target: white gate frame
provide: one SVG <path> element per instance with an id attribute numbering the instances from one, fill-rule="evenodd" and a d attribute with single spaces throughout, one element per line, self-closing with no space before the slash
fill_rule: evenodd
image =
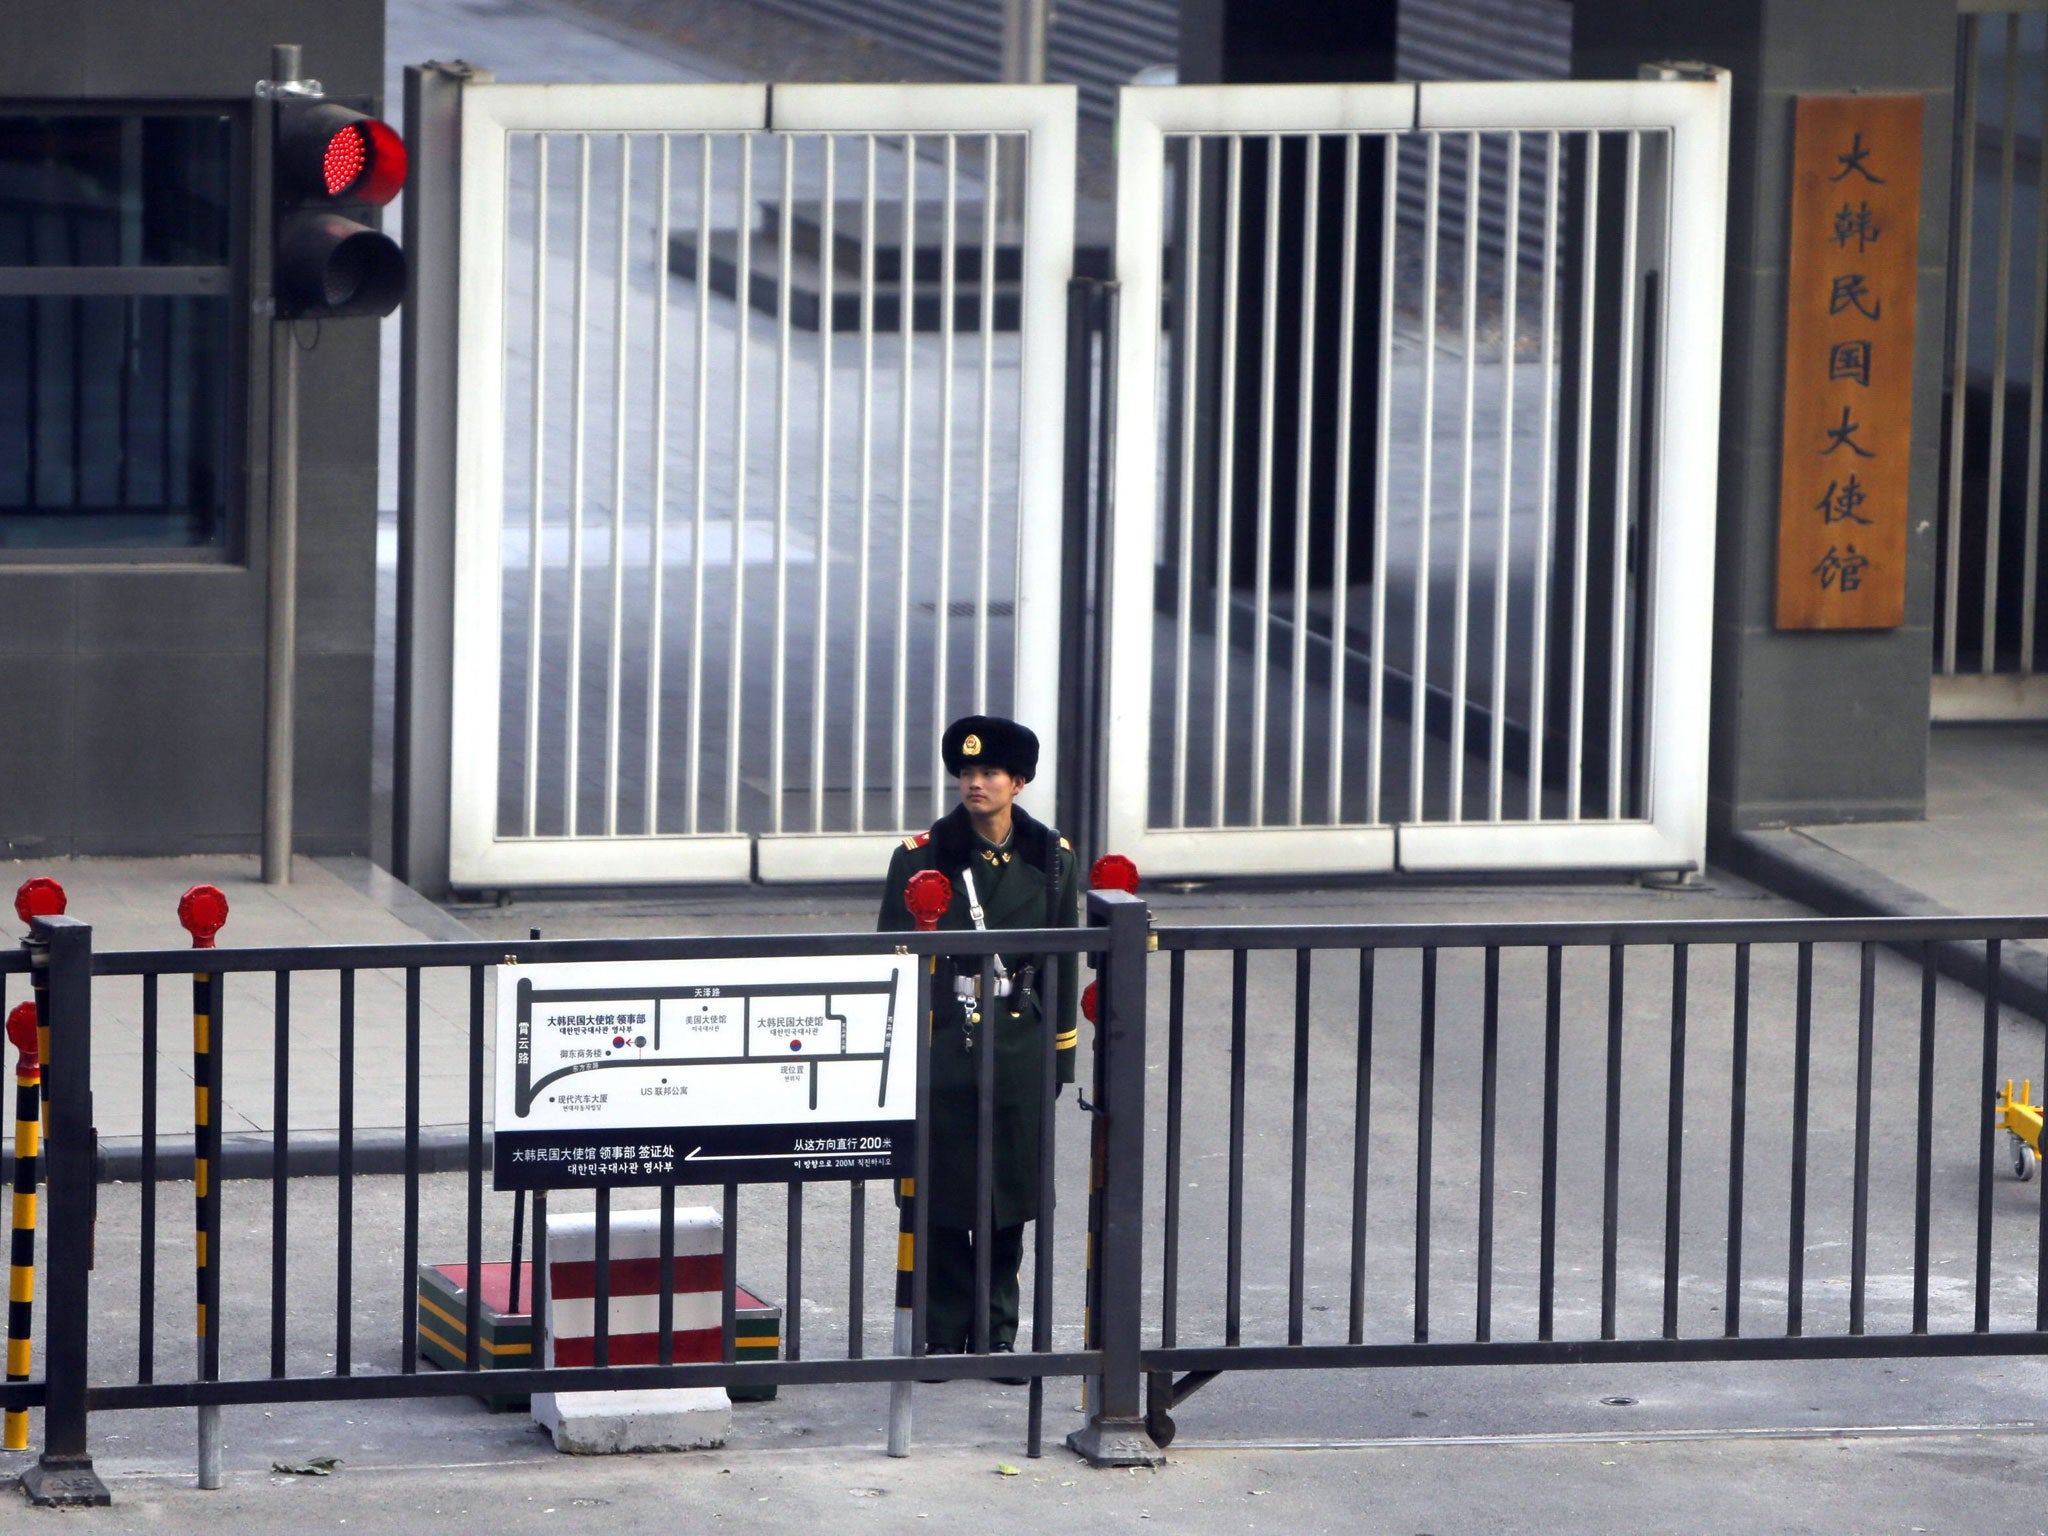
<path id="1" fill-rule="evenodd" d="M 1069 86 L 687 85 L 542 85 L 471 84 L 462 91 L 459 330 L 454 499 L 455 549 L 449 877 L 456 886 L 667 883 L 872 877 L 903 830 L 855 834 L 744 834 L 502 838 L 497 831 L 501 673 L 505 272 L 508 136 L 515 132 L 1030 133 L 1021 311 L 1019 522 L 1024 563 L 1018 574 L 1015 708 L 1036 725 L 1048 760 L 1056 760 L 1066 283 L 1072 272 L 1076 92 Z M 1056 816 L 1050 775 L 1036 797 L 1047 820 Z"/>
<path id="2" fill-rule="evenodd" d="M 1641 569 L 1648 642 L 1642 743 L 1649 814 L 1646 819 L 1307 826 L 1158 830 L 1149 824 L 1149 751 L 1106 752 L 1104 840 L 1158 875 L 1563 868 L 1690 869 L 1704 867 L 1727 166 L 1729 79 L 1723 70 L 1704 78 L 1663 77 L 1637 81 L 1125 88 L 1119 92 L 1116 272 L 1120 285 L 1114 518 L 1106 565 L 1106 742 L 1151 743 L 1155 575 L 1164 173 L 1167 134 L 1669 129 L 1670 150 L 1665 302 L 1652 433 L 1656 462 Z"/>

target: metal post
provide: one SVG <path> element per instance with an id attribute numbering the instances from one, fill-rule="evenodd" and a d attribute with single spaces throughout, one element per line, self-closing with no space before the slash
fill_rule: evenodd
<path id="1" fill-rule="evenodd" d="M 1069 1434 L 1068 1445 L 1096 1467 L 1158 1466 L 1165 1458 L 1147 1431 L 1142 1400 L 1141 1344 L 1146 994 L 1146 969 L 1150 940 L 1150 914 L 1145 902 L 1124 892 L 1096 890 L 1088 896 L 1090 926 L 1106 927 L 1108 940 L 1098 979 L 1097 1049 L 1103 1058 L 1099 1112 L 1104 1118 L 1101 1218 L 1095 1267 L 1096 1304 L 1093 1319 L 1101 1350 L 1100 1388 L 1086 1426 Z"/>
<path id="2" fill-rule="evenodd" d="M 291 877 L 295 711 L 295 635 L 296 627 L 298 363 L 291 322 L 271 320 L 268 598 L 266 612 L 266 699 L 264 803 L 261 855 L 262 881 L 267 884 L 288 884 Z M 299 79 L 302 52 L 296 44 L 272 46 L 271 88 Z M 271 200 L 260 191 L 254 200 L 267 208 Z"/>
<path id="3" fill-rule="evenodd" d="M 106 1506 L 111 1498 L 94 1469 L 87 1445 L 92 1214 L 91 985 L 92 927 L 64 916 L 38 916 L 25 943 L 34 970 L 45 983 L 52 1056 L 44 1059 L 50 1087 L 49 1134 L 45 1152 L 49 1198 L 44 1428 L 44 1449 L 37 1463 L 22 1474 L 22 1487 L 32 1503 L 47 1506 Z"/>
<path id="4" fill-rule="evenodd" d="M 218 972 L 196 971 L 193 975 L 196 1364 L 199 1381 L 219 1379 L 219 1239 L 221 1229 L 219 1183 L 221 1128 L 220 1114 L 222 978 Z M 201 884 L 186 891 L 177 907 L 179 921 L 192 937 L 194 950 L 215 948 L 215 937 L 229 915 L 226 897 L 214 886 Z M 203 1403 L 197 1407 L 197 1487 L 210 1490 L 223 1486 L 220 1405 Z"/>

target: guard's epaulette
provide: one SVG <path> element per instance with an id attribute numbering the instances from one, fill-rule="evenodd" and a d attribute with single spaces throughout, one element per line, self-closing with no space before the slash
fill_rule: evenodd
<path id="1" fill-rule="evenodd" d="M 1059 844 L 1062 851 L 1071 852 L 1072 846 L 1068 839 L 1063 836 L 1059 839 Z"/>
<path id="2" fill-rule="evenodd" d="M 903 845 L 907 849 L 913 850 L 926 846 L 930 839 L 930 835 L 927 831 L 905 839 Z"/>

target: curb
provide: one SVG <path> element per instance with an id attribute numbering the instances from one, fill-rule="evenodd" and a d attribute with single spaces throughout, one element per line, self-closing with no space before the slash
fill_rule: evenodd
<path id="1" fill-rule="evenodd" d="M 1959 915 L 1912 889 L 1794 830 L 1756 830 L 1728 834 L 1715 861 L 1736 874 L 1830 916 L 1918 917 Z M 2000 1002 L 2048 1023 L 2048 949 L 2033 943 L 2008 941 L 2003 947 L 1997 988 Z M 1938 941 L 1931 946 L 1937 971 L 1983 992 L 1991 979 L 1982 946 L 1962 941 Z M 1889 945 L 1908 959 L 1920 959 L 1918 945 Z"/>

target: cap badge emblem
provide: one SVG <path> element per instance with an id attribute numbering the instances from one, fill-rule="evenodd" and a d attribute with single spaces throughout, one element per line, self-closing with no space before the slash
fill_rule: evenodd
<path id="1" fill-rule="evenodd" d="M 981 753 L 982 745 L 979 736 L 975 734 L 968 734 L 962 741 L 962 751 L 964 756 L 977 756 Z"/>

